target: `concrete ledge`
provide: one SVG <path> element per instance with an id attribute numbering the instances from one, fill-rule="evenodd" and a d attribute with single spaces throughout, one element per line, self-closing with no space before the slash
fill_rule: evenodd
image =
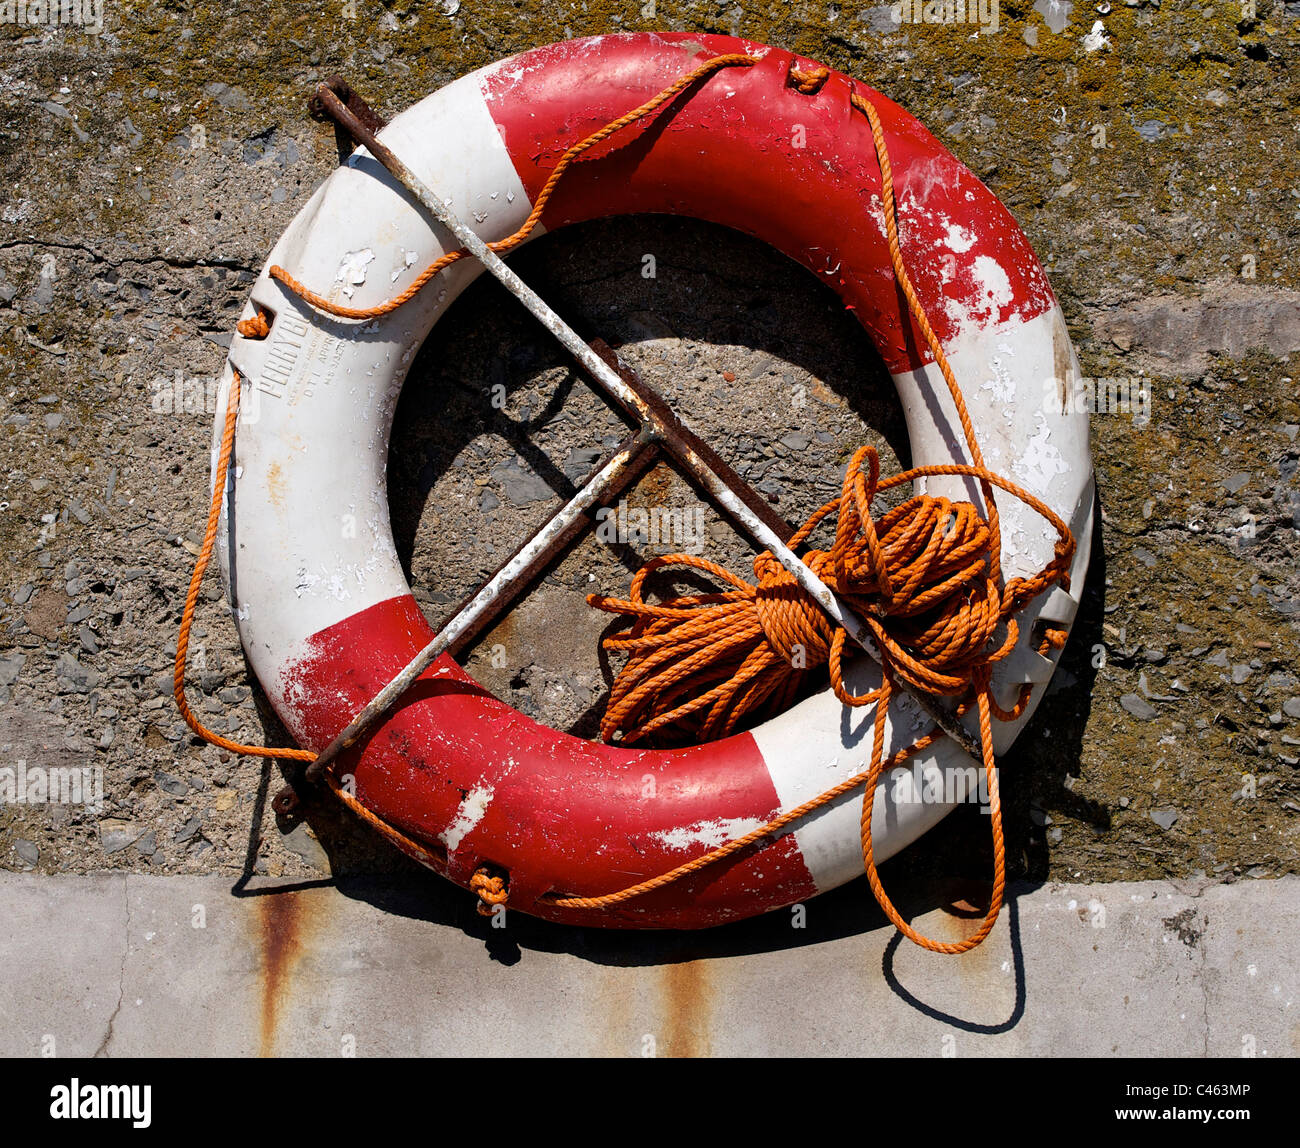
<path id="1" fill-rule="evenodd" d="M 987 944 L 962 958 L 943 958 L 899 942 L 860 883 L 808 904 L 801 928 L 795 912 L 703 933 L 629 934 L 561 928 L 509 913 L 505 929 L 492 929 L 474 913 L 468 896 L 439 881 L 317 883 L 277 892 L 266 886 L 233 891 L 227 878 L 111 876 L 55 878 L 7 874 L 0 881 L 0 1056 L 38 1056 L 52 1043 L 56 1056 L 440 1055 L 587 1056 L 790 1055 L 1284 1057 L 1300 1054 L 1300 977 L 1291 947 L 1300 930 L 1300 878 L 1215 885 L 1159 882 L 1019 887 Z M 940 899 L 920 889 L 903 889 L 900 907 L 935 937 L 956 938 L 970 930 L 974 913 L 932 908 Z"/>

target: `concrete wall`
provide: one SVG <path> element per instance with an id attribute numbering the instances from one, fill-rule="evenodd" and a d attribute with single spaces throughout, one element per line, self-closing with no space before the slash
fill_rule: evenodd
<path id="1" fill-rule="evenodd" d="M 304 116 L 304 96 L 319 77 L 339 71 L 390 115 L 458 75 L 514 51 L 568 36 L 654 27 L 738 33 L 791 48 L 862 78 L 914 112 L 1005 201 L 1048 267 L 1088 376 L 1150 380 L 1150 418 L 1101 412 L 1092 424 L 1103 520 L 1084 611 L 1049 698 L 1003 768 L 1012 875 L 1067 880 L 1265 876 L 1297 871 L 1300 813 L 1300 480 L 1297 92 L 1300 7 L 1260 0 L 1251 19 L 1234 3 L 1116 2 L 1106 15 L 1073 3 L 1001 4 L 997 26 L 893 24 L 888 8 L 850 4 L 638 5 L 538 3 L 128 5 L 107 0 L 101 32 L 0 23 L 0 555 L 0 764 L 102 768 L 105 808 L 29 805 L 0 808 L 0 866 L 25 871 L 301 875 L 401 870 L 402 860 L 326 802 L 309 804 L 305 822 L 277 822 L 266 806 L 279 772 L 195 742 L 169 700 L 174 633 L 206 506 L 210 411 L 194 398 L 221 369 L 233 322 L 273 241 L 337 159 L 333 130 Z M 859 329 L 808 275 L 741 238 L 679 221 L 632 221 L 556 236 L 519 257 L 521 270 L 566 311 L 614 341 L 792 519 L 821 503 L 857 442 L 904 447 L 895 407 Z M 391 463 L 396 530 L 419 598 L 435 619 L 491 569 L 621 429 L 532 325 L 484 284 L 465 296 L 425 349 L 400 410 Z M 595 648 L 605 620 L 581 603 L 592 582 L 618 592 L 645 555 L 585 542 L 469 658 L 496 692 L 551 723 L 590 732 L 605 681 Z M 212 579 L 196 632 L 195 695 L 204 718 L 244 740 L 284 739 L 243 659 Z M 988 871 L 987 818 L 958 814 L 894 866 L 979 877 Z M 694 505 L 689 488 L 660 468 L 636 492 L 642 504 Z M 709 517 L 710 548 L 745 573 L 744 548 L 722 521 Z M 647 252 L 660 268 L 653 283 L 640 275 Z M 191 404 L 167 405 L 178 377 Z M 494 383 L 506 386 L 504 410 L 488 401 Z"/>

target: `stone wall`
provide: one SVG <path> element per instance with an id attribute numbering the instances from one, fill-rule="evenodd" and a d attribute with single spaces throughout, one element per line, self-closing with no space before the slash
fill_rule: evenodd
<path id="1" fill-rule="evenodd" d="M 566 3 L 131 4 L 105 0 L 102 29 L 13 23 L 0 4 L 0 482 L 0 766 L 102 770 L 105 806 L 15 805 L 0 808 L 0 866 L 54 873 L 120 869 L 305 875 L 401 868 L 399 857 L 323 800 L 288 822 L 269 811 L 280 771 L 195 742 L 169 697 L 175 630 L 206 507 L 212 386 L 249 287 L 277 235 L 338 160 L 333 132 L 304 115 L 304 96 L 319 78 L 339 71 L 390 115 L 458 75 L 515 51 L 573 35 L 656 28 L 735 33 L 791 48 L 863 79 L 912 111 L 1010 207 L 1049 270 L 1088 377 L 1145 380 L 1150 411 L 1100 410 L 1092 423 L 1102 520 L 1085 607 L 1049 697 L 1003 767 L 1011 873 L 1032 878 L 1264 877 L 1297 870 L 1300 817 L 1300 401 L 1298 77 L 1300 5 L 1275 1 L 992 4 L 966 23 L 893 22 L 889 8 L 836 4 Z M 613 341 L 792 520 L 827 499 L 853 446 L 870 437 L 894 464 L 905 445 L 891 391 L 858 327 L 808 274 L 743 238 L 679 220 L 628 220 L 549 237 L 518 256 L 519 269 L 565 312 Z M 419 599 L 435 621 L 492 569 L 623 431 L 531 322 L 483 282 L 466 294 L 426 346 L 399 411 L 390 468 L 396 532 Z M 549 723 L 591 733 L 607 678 L 596 647 L 606 621 L 581 601 L 594 585 L 617 593 L 652 548 L 611 547 L 589 539 L 575 547 L 468 657 L 492 690 Z M 204 719 L 243 741 L 285 738 L 249 673 L 212 576 L 199 617 L 193 691 Z M 957 814 L 894 866 L 985 874 L 987 821 L 973 809 Z M 690 488 L 661 466 L 628 498 L 631 506 L 695 506 Z M 746 547 L 709 511 L 708 550 L 747 573 Z"/>

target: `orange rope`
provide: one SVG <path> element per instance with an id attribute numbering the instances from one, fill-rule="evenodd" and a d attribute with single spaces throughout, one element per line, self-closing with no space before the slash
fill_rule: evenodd
<path id="1" fill-rule="evenodd" d="M 754 558 L 755 586 L 705 558 L 677 553 L 652 560 L 635 575 L 628 600 L 589 595 L 589 604 L 635 620 L 631 633 L 606 639 L 606 648 L 631 654 L 616 680 L 601 728 L 601 736 L 630 746 L 670 727 L 674 741 L 700 742 L 728 735 L 743 719 L 787 709 L 807 671 L 828 664 L 835 694 L 847 706 L 875 701 L 876 693 L 855 698 L 844 685 L 841 666 L 846 632 L 831 622 L 769 551 Z M 855 452 L 845 475 L 842 495 L 819 508 L 789 541 L 796 551 L 832 510 L 841 510 L 833 547 L 804 553 L 802 560 L 866 622 L 903 682 L 930 695 L 964 696 L 970 688 L 973 669 L 1009 654 L 1019 635 L 1013 615 L 1023 603 L 1056 582 L 1069 564 L 1064 544 L 1048 568 L 1031 579 L 1017 579 L 999 592 L 988 526 L 971 503 L 917 495 L 874 522 L 868 510 L 877 493 L 924 476 L 963 475 L 982 478 L 1021 497 L 1053 525 L 1062 539 L 1069 537 L 1068 526 L 1038 498 L 985 469 L 958 464 L 915 468 L 881 482 L 877 452 L 868 445 Z M 650 603 L 644 597 L 646 578 L 666 565 L 694 568 L 730 583 L 732 590 Z M 1005 622 L 1007 639 L 992 656 L 986 652 L 994 633 Z M 1016 708 L 1004 720 L 1017 717 L 1029 695 L 1025 686 Z"/>
<path id="2" fill-rule="evenodd" d="M 487 917 L 493 916 L 497 907 L 506 905 L 508 898 L 508 878 L 503 874 L 495 872 L 487 866 L 479 866 L 470 877 L 469 887 L 479 898 L 477 909 L 479 915 Z"/>
<path id="3" fill-rule="evenodd" d="M 882 684 L 864 696 L 853 696 L 844 687 L 841 665 L 846 631 L 832 626 L 769 552 L 756 558 L 754 587 L 707 560 L 679 554 L 656 560 L 637 574 L 626 602 L 593 597 L 593 604 L 635 618 L 631 636 L 609 639 L 609 647 L 632 652 L 615 686 L 601 734 L 630 743 L 676 724 L 703 740 L 729 733 L 743 717 L 790 704 L 805 670 L 828 663 L 834 692 L 846 705 L 876 704 L 872 755 L 869 768 L 738 839 L 648 881 L 600 897 L 547 896 L 550 904 L 577 909 L 600 909 L 667 885 L 769 837 L 859 785 L 866 785 L 861 829 L 864 863 L 872 890 L 891 921 L 914 942 L 938 952 L 963 953 L 987 937 L 999 913 L 1005 886 L 1004 846 L 991 732 L 991 716 L 1010 721 L 1022 713 L 1031 689 L 1025 685 L 1011 711 L 998 706 L 989 685 L 992 666 L 1015 647 L 1018 631 L 1012 614 L 1052 584 L 1066 585 L 1075 542 L 1064 522 L 1032 494 L 986 469 L 961 392 L 907 275 L 899 246 L 892 174 L 884 134 L 876 110 L 854 91 L 849 102 L 868 118 L 880 166 L 888 243 L 895 274 L 954 400 L 973 464 L 916 468 L 881 482 L 876 452 L 865 446 L 854 455 L 839 497 L 817 510 L 790 542 L 798 548 L 833 509 L 839 514 L 832 548 L 805 554 L 806 562 L 866 619 L 882 650 Z M 888 900 L 875 868 L 870 819 L 880 775 L 941 738 L 938 728 L 884 760 L 885 721 L 896 680 L 928 693 L 959 697 L 958 717 L 977 705 L 992 819 L 996 868 L 990 908 L 977 933 L 955 944 L 937 943 L 914 932 Z M 242 745 L 207 730 L 194 716 L 183 695 L 185 662 L 198 592 L 215 541 L 239 402 L 240 377 L 236 371 L 230 393 L 204 543 L 191 582 L 178 638 L 174 691 L 181 713 L 199 736 L 232 752 L 310 761 L 311 751 Z M 1001 584 L 999 524 L 993 486 L 1019 497 L 1050 522 L 1059 535 L 1053 560 L 1038 575 Z M 584 152 L 667 103 L 697 80 L 723 67 L 753 65 L 749 55 L 725 55 L 709 60 L 638 107 L 568 148 L 552 170 L 524 224 L 511 236 L 487 244 L 498 253 L 510 252 L 534 231 L 561 176 Z M 971 504 L 918 495 L 875 522 L 869 508 L 877 494 L 920 476 L 961 475 L 978 479 L 988 514 L 984 519 Z M 311 291 L 277 265 L 268 273 L 319 310 L 342 318 L 370 320 L 408 303 L 437 273 L 467 255 L 458 249 L 431 263 L 402 294 L 372 308 L 347 308 Z M 694 566 L 731 584 L 729 591 L 651 605 L 641 595 L 646 575 L 667 564 Z M 352 811 L 421 863 L 441 869 L 443 857 L 368 811 L 327 771 L 329 787 Z M 469 881 L 485 916 L 508 900 L 508 875 L 482 866 Z M 789 82 L 804 95 L 817 94 L 830 71 L 790 69 Z M 261 309 L 237 327 L 246 338 L 267 338 L 271 321 Z M 1047 629 L 1041 650 L 1064 645 L 1065 632 Z M 988 648 L 1003 625 L 1007 636 L 991 653 Z"/>

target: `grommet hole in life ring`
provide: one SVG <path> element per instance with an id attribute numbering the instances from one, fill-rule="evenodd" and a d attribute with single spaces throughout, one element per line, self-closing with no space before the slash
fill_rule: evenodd
<path id="1" fill-rule="evenodd" d="M 639 215 L 576 225 L 537 240 L 512 257 L 512 266 L 583 333 L 600 333 L 629 365 L 786 520 L 797 524 L 834 494 L 846 458 L 864 441 L 876 446 L 891 473 L 908 465 L 908 438 L 895 388 L 865 332 L 817 277 L 766 245 L 715 224 Z M 427 339 L 403 388 L 388 452 L 389 500 L 397 549 L 420 608 L 434 628 L 508 556 L 519 538 L 532 535 L 629 431 L 628 420 L 586 383 L 582 372 L 495 283 L 483 276 L 452 305 Z M 591 591 L 619 594 L 649 559 L 677 551 L 705 555 L 743 576 L 753 566 L 754 545 L 663 453 L 634 484 L 593 514 L 578 537 L 456 659 L 495 696 L 546 725 L 583 737 L 597 737 L 614 671 L 623 659 L 601 646 L 619 623 L 585 603 Z M 715 587 L 703 574 L 663 572 L 654 582 L 656 594 L 701 593 Z M 810 674 L 805 693 L 825 685 Z"/>

